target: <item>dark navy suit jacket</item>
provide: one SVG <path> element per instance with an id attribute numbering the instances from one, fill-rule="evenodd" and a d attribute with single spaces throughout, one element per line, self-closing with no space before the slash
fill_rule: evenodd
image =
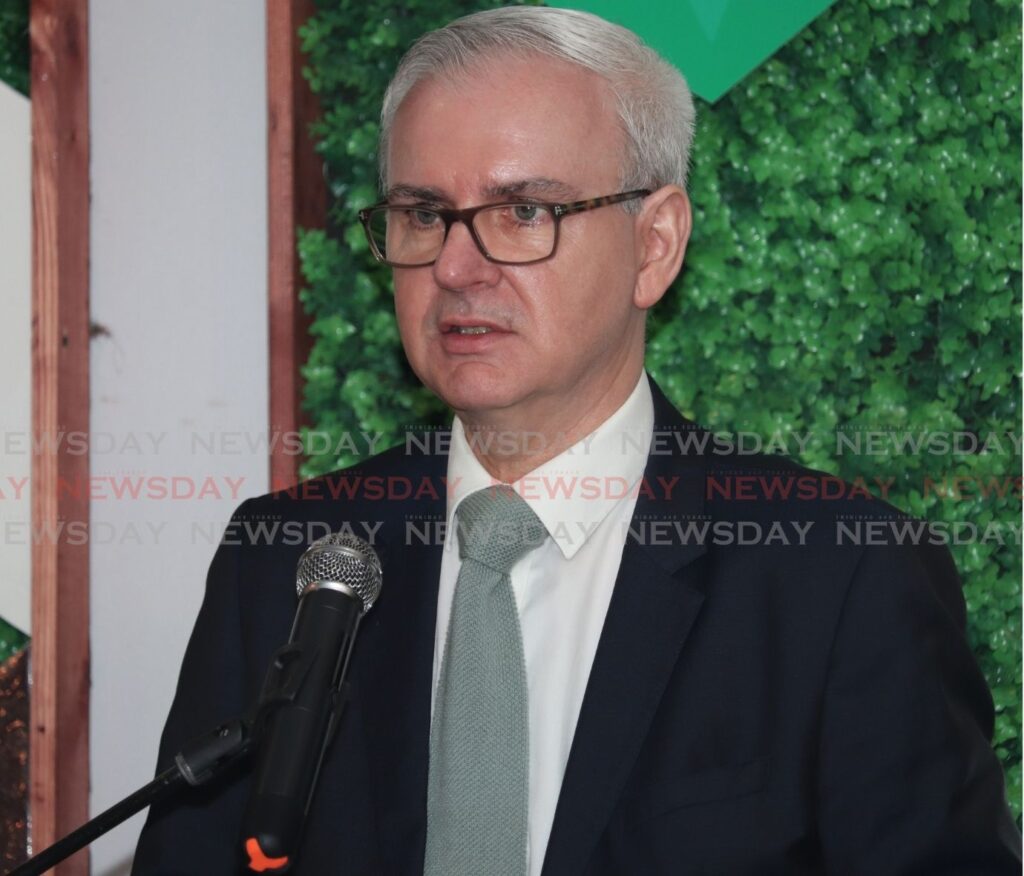
<path id="1" fill-rule="evenodd" d="M 900 516 L 889 505 L 863 497 L 831 498 L 836 484 L 781 458 L 696 451 L 700 435 L 654 387 L 656 427 L 664 436 L 649 461 L 579 718 L 544 863 L 544 876 L 800 874 L 1020 874 L 1020 837 L 1007 809 L 1000 765 L 990 749 L 994 706 L 964 636 L 965 611 L 960 585 L 948 551 L 940 545 L 856 544 L 857 523 L 875 522 L 872 539 Z M 294 571 L 308 538 L 330 529 L 372 530 L 385 575 L 382 596 L 361 625 L 350 667 L 351 699 L 321 775 L 295 874 L 322 876 L 411 876 L 422 872 L 425 838 L 428 741 L 440 541 L 427 536 L 445 520 L 445 455 L 396 448 L 355 468 L 242 504 L 212 562 L 204 602 L 189 644 L 160 749 L 161 767 L 190 739 L 249 707 L 257 698 L 272 652 L 287 639 L 295 610 Z M 239 828 L 248 780 L 242 768 L 210 789 L 190 790 L 152 810 L 135 858 L 135 876 L 239 873 Z M 790 486 L 789 498 L 763 496 L 768 483 Z M 785 538 L 763 543 L 773 523 Z"/>

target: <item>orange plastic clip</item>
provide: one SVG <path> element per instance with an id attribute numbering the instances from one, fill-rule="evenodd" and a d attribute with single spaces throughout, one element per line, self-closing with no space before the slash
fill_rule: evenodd
<path id="1" fill-rule="evenodd" d="M 268 858 L 261 848 L 258 841 L 255 837 L 250 837 L 245 842 L 245 849 L 249 857 L 249 869 L 256 872 L 271 871 L 288 866 L 289 857 Z"/>

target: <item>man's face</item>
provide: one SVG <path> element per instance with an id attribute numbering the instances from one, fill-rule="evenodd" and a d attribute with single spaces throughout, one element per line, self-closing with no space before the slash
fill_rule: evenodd
<path id="1" fill-rule="evenodd" d="M 566 433 L 592 429 L 615 410 L 636 383 L 643 358 L 643 311 L 634 305 L 633 294 L 640 254 L 633 216 L 612 205 L 563 219 L 557 252 L 549 261 L 523 266 L 496 265 L 486 260 L 462 223 L 454 224 L 434 266 L 395 269 L 396 312 L 404 349 L 417 376 L 468 423 Z M 516 199 L 567 202 L 619 192 L 624 147 L 612 97 L 599 77 L 571 65 L 545 58 L 508 58 L 490 61 L 454 81 L 424 80 L 404 100 L 393 125 L 389 158 L 389 201 L 461 208 Z"/>

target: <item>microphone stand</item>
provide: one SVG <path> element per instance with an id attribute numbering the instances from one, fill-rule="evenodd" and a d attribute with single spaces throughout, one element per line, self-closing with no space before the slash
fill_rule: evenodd
<path id="1" fill-rule="evenodd" d="M 154 780 L 9 872 L 5 876 L 39 876 L 144 808 L 185 784 L 195 787 L 200 786 L 249 753 L 262 736 L 266 721 L 272 710 L 284 704 L 294 702 L 316 656 L 315 649 L 305 649 L 290 641 L 274 653 L 256 707 L 244 716 L 227 722 L 190 742 L 176 755 L 173 766 L 158 774 Z M 334 735 L 349 693 L 349 684 L 343 684 L 335 700 L 325 746 Z"/>
<path id="2" fill-rule="evenodd" d="M 267 717 L 274 708 L 294 702 L 315 656 L 315 650 L 304 650 L 294 642 L 289 642 L 273 653 L 256 707 L 243 717 L 230 720 L 184 746 L 174 759 L 174 765 L 167 768 L 153 780 L 72 832 L 9 872 L 6 876 L 39 876 L 144 808 L 184 784 L 196 787 L 204 784 L 250 752 L 262 736 Z M 327 739 L 333 736 L 347 698 L 348 685 L 343 683 L 335 704 Z"/>
<path id="3" fill-rule="evenodd" d="M 175 765 L 158 774 L 155 779 L 16 868 L 6 876 L 37 876 L 47 871 L 139 811 L 185 783 L 198 787 L 248 753 L 253 744 L 252 721 L 247 718 L 238 718 L 223 724 L 186 745 L 175 758 Z"/>

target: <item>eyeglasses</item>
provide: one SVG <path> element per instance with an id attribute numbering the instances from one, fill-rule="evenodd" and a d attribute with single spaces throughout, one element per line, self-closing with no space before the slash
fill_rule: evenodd
<path id="1" fill-rule="evenodd" d="M 551 204 L 533 201 L 518 201 L 483 205 L 459 210 L 413 205 L 392 205 L 384 203 L 363 209 L 358 213 L 376 260 L 394 267 L 418 267 L 432 265 L 439 256 L 453 224 L 458 221 L 466 225 L 477 247 L 487 260 L 497 264 L 522 265 L 537 263 L 552 257 L 557 249 L 560 222 L 565 216 L 648 196 L 650 190 L 635 190 L 566 204 Z"/>

